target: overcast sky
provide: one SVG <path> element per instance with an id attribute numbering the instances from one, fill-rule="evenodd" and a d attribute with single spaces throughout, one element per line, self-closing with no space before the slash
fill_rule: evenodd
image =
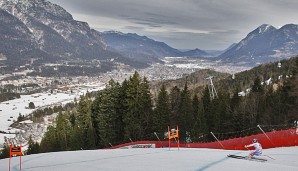
<path id="1" fill-rule="evenodd" d="M 298 0 L 48 0 L 61 6 L 74 16 L 76 20 L 88 22 L 91 27 L 99 31 L 108 31 L 112 30 L 119 31 L 126 33 L 136 33 L 140 35 L 144 35 L 158 41 L 162 41 L 175 48 L 182 49 L 188 49 L 197 48 L 207 50 L 224 49 L 233 43 L 237 43 L 242 39 L 251 31 L 263 24 L 270 24 L 277 28 L 289 23 L 298 24 Z"/>

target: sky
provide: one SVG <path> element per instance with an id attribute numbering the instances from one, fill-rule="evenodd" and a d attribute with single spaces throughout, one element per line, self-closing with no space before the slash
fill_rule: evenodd
<path id="1" fill-rule="evenodd" d="M 197 48 L 205 50 L 221 50 L 225 49 L 233 43 L 237 43 L 249 33 L 262 24 L 270 24 L 277 28 L 289 23 L 298 24 L 298 1 L 296 0 L 195 0 L 148 0 L 144 1 L 140 0 L 48 0 L 61 6 L 74 16 L 76 20 L 88 22 L 91 27 L 99 31 L 118 31 L 126 33 L 136 33 L 143 36 L 144 35 L 158 41 L 162 41 L 175 48 L 180 49 L 192 49 Z"/>
<path id="2" fill-rule="evenodd" d="M 89 171 L 113 171 L 117 170 L 126 171 L 150 171 L 154 170 L 159 171 L 182 171 L 180 170 L 192 171 L 259 171 L 257 170 L 268 171 L 280 170 L 287 171 L 297 171 L 298 169 L 297 157 L 298 151 L 298 147 L 285 147 L 283 148 L 265 149 L 262 153 L 268 156 L 263 156 L 260 158 L 266 158 L 268 162 L 259 162 L 240 159 L 228 158 L 227 154 L 248 155 L 248 151 L 214 150 L 216 149 L 189 148 L 171 149 L 170 151 L 166 148 L 129 149 L 97 150 L 84 151 L 86 150 L 66 152 L 45 153 L 25 156 L 22 157 L 22 171 L 80 171 L 84 170 Z M 19 157 L 11 158 L 11 171 L 15 171 L 19 170 Z M 8 165 L 8 159 L 0 160 L 0 167 L 7 171 Z"/>

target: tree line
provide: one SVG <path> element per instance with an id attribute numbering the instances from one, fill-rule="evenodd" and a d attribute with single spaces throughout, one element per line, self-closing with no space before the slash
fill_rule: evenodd
<path id="1" fill-rule="evenodd" d="M 280 80 L 271 85 L 262 84 L 260 77 L 256 77 L 254 81 L 248 96 L 242 97 L 238 95 L 239 89 L 235 89 L 232 95 L 225 86 L 218 89 L 218 97 L 211 101 L 208 87 L 205 87 L 201 94 L 192 93 L 186 81 L 184 88 L 180 89 L 175 86 L 168 92 L 164 84 L 160 89 L 156 99 L 152 99 L 149 83 L 146 77 L 142 78 L 137 71 L 127 80 L 120 84 L 111 79 L 107 86 L 104 90 L 98 92 L 94 99 L 87 95 L 82 96 L 78 104 L 76 112 L 60 113 L 57 118 L 56 126 L 51 126 L 41 142 L 41 150 L 48 151 L 87 149 L 103 148 L 122 143 L 140 140 L 157 140 L 155 133 L 162 139 L 169 125 L 172 129 L 178 125 L 182 142 L 206 142 L 215 140 L 209 134 L 211 131 L 216 132 L 235 132 L 223 138 L 231 138 L 237 136 L 246 136 L 237 133 L 242 130 L 254 127 L 257 125 L 277 125 L 286 124 L 293 126 L 297 118 L 296 110 L 297 102 L 297 74 L 298 60 L 296 60 L 296 67 L 291 78 Z"/>

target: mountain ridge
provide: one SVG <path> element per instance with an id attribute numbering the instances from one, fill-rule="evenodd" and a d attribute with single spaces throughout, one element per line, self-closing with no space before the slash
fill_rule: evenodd
<path id="1" fill-rule="evenodd" d="M 0 21 L 1 25 L 7 25 L 6 30 L 3 30 L 1 36 L 6 37 L 5 43 L 6 45 L 0 45 L 0 53 L 6 56 L 7 61 L 2 61 L 3 65 L 8 68 L 15 68 L 14 61 L 18 60 L 19 65 L 26 64 L 34 57 L 34 63 L 56 62 L 60 63 L 64 60 L 77 60 L 81 61 L 86 60 L 99 60 L 108 62 L 112 66 L 116 66 L 115 62 L 118 62 L 134 66 L 141 64 L 139 63 L 134 63 L 132 59 L 125 58 L 124 56 L 114 51 L 107 50 L 105 42 L 102 39 L 97 31 L 89 27 L 88 23 L 79 21 L 73 19 L 72 15 L 61 7 L 48 1 L 42 0 L 26 0 L 22 1 L 16 0 L 0 0 L 0 7 L 3 18 Z M 26 34 L 28 39 L 25 43 L 21 38 L 14 38 L 13 35 L 19 34 L 19 26 L 8 22 L 7 21 L 14 17 L 23 28 L 22 33 Z M 25 48 L 29 53 L 22 53 L 22 46 L 27 47 L 28 42 L 32 42 L 30 48 Z M 13 31 L 13 34 L 6 35 L 8 31 Z M 15 45 L 20 45 L 20 48 L 15 48 Z M 35 49 L 35 51 L 30 51 L 30 49 Z"/>
<path id="2" fill-rule="evenodd" d="M 223 61 L 230 62 L 242 62 L 244 61 L 251 64 L 251 65 L 255 65 L 260 63 L 271 62 L 276 61 L 282 59 L 289 58 L 298 54 L 298 25 L 292 24 L 287 24 L 282 27 L 278 29 L 272 26 L 267 24 L 263 24 L 251 32 L 243 39 L 238 43 L 219 56 Z"/>
<path id="3" fill-rule="evenodd" d="M 117 31 L 106 31 L 100 33 L 106 43 L 108 48 L 114 49 L 124 55 L 135 59 L 144 62 L 152 63 L 157 62 L 162 63 L 161 58 L 170 56 L 174 57 L 183 56 L 198 56 L 202 57 L 208 56 L 208 53 L 204 51 L 197 48 L 196 49 L 183 52 L 170 46 L 163 42 L 157 41 L 147 37 L 148 36 L 141 36 L 135 33 L 124 33 Z"/>

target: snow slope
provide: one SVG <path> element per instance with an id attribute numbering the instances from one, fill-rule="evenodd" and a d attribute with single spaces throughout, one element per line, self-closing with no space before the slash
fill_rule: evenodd
<path id="1" fill-rule="evenodd" d="M 53 94 L 45 92 L 41 93 L 37 93 L 29 95 L 21 95 L 21 98 L 7 101 L 0 103 L 0 131 L 11 132 L 9 133 L 14 133 L 20 129 L 14 129 L 9 126 L 15 121 L 16 121 L 19 115 L 20 114 L 25 116 L 31 114 L 35 110 L 40 108 L 57 106 L 61 105 L 65 105 L 67 103 L 73 102 L 76 97 L 77 101 L 81 95 L 86 94 L 87 90 L 89 92 L 101 90 L 106 86 L 102 83 L 98 83 L 94 82 L 96 83 L 91 83 L 80 85 L 78 89 L 73 90 L 73 92 L 67 91 L 69 92 L 65 92 L 53 93 Z M 0 133 L 0 149 L 4 141 L 4 137 L 12 138 L 16 136 L 13 134 L 4 134 Z M 30 102 L 34 102 L 36 109 L 29 109 L 28 107 Z"/>
<path id="2" fill-rule="evenodd" d="M 22 167 L 23 171 L 74 171 L 113 171 L 117 170 L 126 171 L 160 171 L 158 170 L 167 171 L 222 171 L 226 170 L 231 171 L 240 171 L 253 170 L 272 171 L 276 170 L 291 171 L 298 171 L 298 165 L 297 161 L 298 157 L 298 147 L 285 147 L 281 148 L 267 149 L 262 152 L 276 160 L 263 156 L 269 160 L 265 163 L 231 158 L 225 157 L 229 154 L 248 155 L 249 151 L 238 151 L 192 148 L 180 148 L 180 150 L 176 149 L 160 148 L 132 149 L 95 150 L 89 151 L 77 151 L 65 152 L 47 153 L 25 156 L 21 157 L 23 162 Z M 19 170 L 19 158 L 12 158 L 11 171 Z M 1 170 L 7 170 L 8 166 L 8 159 L 0 160 L 0 166 Z"/>

